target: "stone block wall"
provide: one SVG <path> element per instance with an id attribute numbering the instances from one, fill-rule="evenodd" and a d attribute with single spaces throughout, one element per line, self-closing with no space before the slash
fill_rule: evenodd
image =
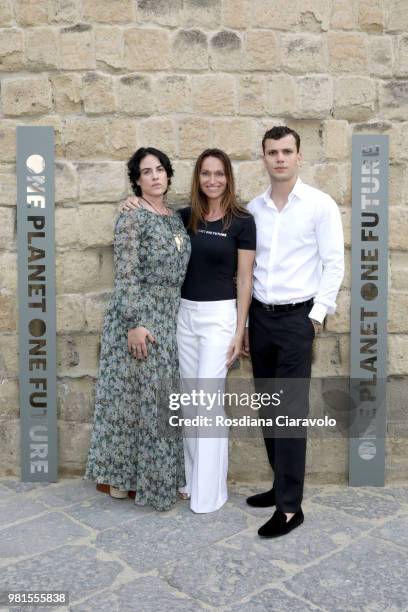
<path id="1" fill-rule="evenodd" d="M 407 478 L 406 409 L 403 404 L 405 378 L 408 374 L 408 199 L 408 3 L 395 0 L 235 0 L 0 0 L 0 378 L 0 473 L 18 473 L 18 372 L 17 353 L 15 129 L 17 125 L 53 125 L 56 136 L 56 228 L 59 440 L 61 471 L 72 473 L 82 472 L 88 444 L 103 311 L 113 285 L 112 227 L 118 204 L 129 191 L 125 168 L 126 159 L 141 145 L 156 145 L 168 153 L 174 162 L 175 178 L 169 199 L 175 207 L 187 202 L 194 158 L 207 146 L 220 146 L 232 156 L 240 200 L 246 202 L 266 187 L 267 179 L 260 161 L 260 142 L 265 129 L 282 122 L 300 131 L 305 160 L 302 172 L 303 179 L 331 194 L 339 204 L 345 227 L 347 272 L 338 300 L 338 315 L 328 318 L 324 334 L 316 341 L 313 375 L 347 376 L 349 369 L 350 229 L 351 198 L 350 157 L 352 132 L 390 134 L 390 207 L 389 362 L 390 388 L 387 478 Z M 344 479 L 347 471 L 347 445 L 345 440 L 310 440 L 307 470 L 321 481 Z M 231 440 L 231 477 L 242 480 L 269 476 L 262 445 Z M 243 363 L 240 374 L 250 377 L 249 364 Z"/>

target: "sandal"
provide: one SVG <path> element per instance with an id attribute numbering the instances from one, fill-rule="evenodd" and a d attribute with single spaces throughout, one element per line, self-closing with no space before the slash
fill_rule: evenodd
<path id="1" fill-rule="evenodd" d="M 110 485 L 109 489 L 109 493 L 112 498 L 119 499 L 126 499 L 128 496 L 128 491 L 123 491 L 118 488 L 111 485 Z"/>
<path id="2" fill-rule="evenodd" d="M 191 499 L 191 495 L 186 492 L 182 492 L 178 491 L 178 496 L 184 501 L 190 500 Z"/>

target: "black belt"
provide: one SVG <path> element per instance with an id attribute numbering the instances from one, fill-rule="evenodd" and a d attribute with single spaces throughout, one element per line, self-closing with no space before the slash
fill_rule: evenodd
<path id="1" fill-rule="evenodd" d="M 252 303 L 254 306 L 261 307 L 267 311 L 280 312 L 285 312 L 293 310 L 300 308 L 304 306 L 312 306 L 314 302 L 313 298 L 306 301 L 296 303 L 288 304 L 281 304 L 277 305 L 264 303 L 258 300 L 254 297 L 252 297 Z"/>

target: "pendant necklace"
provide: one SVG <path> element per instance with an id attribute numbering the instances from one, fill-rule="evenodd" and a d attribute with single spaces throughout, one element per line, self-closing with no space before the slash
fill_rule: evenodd
<path id="1" fill-rule="evenodd" d="M 171 231 L 176 245 L 177 250 L 180 252 L 183 245 L 184 239 L 183 235 L 179 232 L 175 233 L 172 229 Z M 143 200 L 157 212 L 159 216 L 164 217 L 164 216 L 168 217 L 172 217 L 175 215 L 164 214 L 152 203 L 145 198 L 146 197 L 141 196 L 142 201 Z M 168 209 L 166 206 L 166 211 L 168 211 Z"/>

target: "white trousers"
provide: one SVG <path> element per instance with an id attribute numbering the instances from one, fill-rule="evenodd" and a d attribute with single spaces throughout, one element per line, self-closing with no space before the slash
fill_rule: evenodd
<path id="1" fill-rule="evenodd" d="M 224 394 L 225 385 L 227 352 L 232 339 L 235 334 L 237 321 L 236 300 L 226 300 L 210 302 L 198 302 L 182 299 L 178 316 L 177 337 L 181 379 L 183 392 L 202 389 L 207 392 Z M 220 430 L 218 437 L 208 437 L 208 430 L 195 428 L 195 434 L 191 430 L 184 438 L 186 486 L 180 490 L 191 495 L 191 510 L 198 513 L 212 512 L 218 509 L 227 501 L 228 437 L 223 437 L 226 430 Z M 211 417 L 215 414 L 224 414 L 222 403 L 211 411 L 207 411 L 205 406 L 191 406 L 183 411 L 184 415 L 189 417 L 200 414 Z"/>

